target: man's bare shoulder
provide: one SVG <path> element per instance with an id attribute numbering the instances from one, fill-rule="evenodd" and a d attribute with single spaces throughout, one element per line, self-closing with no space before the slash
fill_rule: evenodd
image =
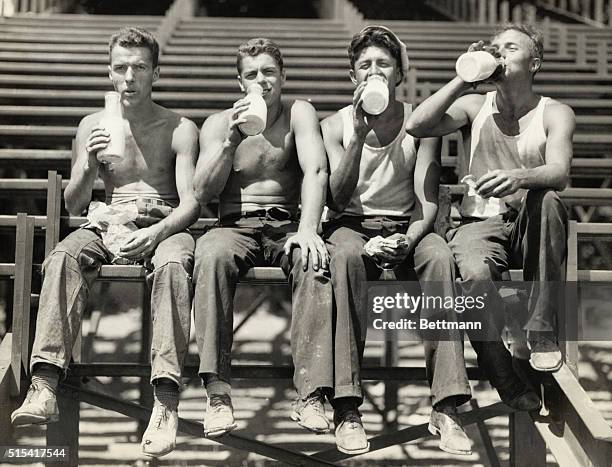
<path id="1" fill-rule="evenodd" d="M 291 126 L 294 128 L 300 128 L 302 124 L 307 124 L 310 128 L 312 123 L 318 124 L 318 120 L 314 106 L 310 103 L 303 100 L 297 99 L 290 102 L 283 103 L 284 109 L 285 112 L 289 111 L 291 122 Z"/>
<path id="2" fill-rule="evenodd" d="M 79 130 L 85 131 L 88 133 L 99 123 L 104 113 L 104 110 L 100 110 L 100 111 L 87 115 L 81 119 L 78 126 Z"/>
<path id="3" fill-rule="evenodd" d="M 486 98 L 486 94 L 476 93 L 469 93 L 471 94 L 466 94 L 457 99 L 453 105 L 459 108 L 465 112 L 472 119 L 477 115 L 484 103 Z"/>
<path id="4" fill-rule="evenodd" d="M 321 128 L 325 131 L 331 131 L 341 129 L 343 124 L 341 115 L 340 111 L 336 111 L 336 112 L 323 119 L 321 122 Z"/>
<path id="5" fill-rule="evenodd" d="M 226 128 L 228 123 L 230 120 L 233 111 L 232 107 L 219 112 L 217 112 L 207 117 L 202 126 L 200 132 L 202 134 L 208 134 L 212 131 L 216 133 L 219 131 L 219 128 Z"/>
<path id="6" fill-rule="evenodd" d="M 554 122 L 559 122 L 563 121 L 570 122 L 575 122 L 575 115 L 573 109 L 569 106 L 554 99 L 550 98 L 549 99 L 544 109 L 544 115 L 545 121 Z"/>

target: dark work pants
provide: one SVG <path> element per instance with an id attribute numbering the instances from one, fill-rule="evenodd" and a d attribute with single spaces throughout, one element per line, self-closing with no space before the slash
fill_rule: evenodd
<path id="1" fill-rule="evenodd" d="M 291 346 L 295 369 L 294 383 L 300 397 L 305 397 L 318 388 L 333 388 L 331 338 L 332 291 L 328 271 L 315 271 L 309 266 L 305 272 L 302 265 L 300 248 L 293 248 L 291 260 L 285 255 L 283 247 L 287 239 L 297 231 L 298 223 L 291 221 L 276 221 L 263 218 L 246 218 L 238 220 L 233 226 L 214 228 L 198 240 L 196 246 L 194 275 L 195 291 L 194 304 L 195 328 L 200 357 L 199 374 L 213 373 L 226 383 L 231 381 L 231 349 L 233 341 L 233 303 L 238 279 L 254 266 L 280 266 L 288 277 L 292 292 Z"/>
<path id="2" fill-rule="evenodd" d="M 447 233 L 447 239 L 459 270 L 464 295 L 479 296 L 486 294 L 489 311 L 486 325 L 493 330 L 488 336 L 496 336 L 496 340 L 487 342 L 471 340 L 478 357 L 479 364 L 489 376 L 492 384 L 502 393 L 510 391 L 511 384 L 499 372 L 511 372 L 511 359 L 501 340 L 501 333 L 504 323 L 504 305 L 493 282 L 501 280 L 501 273 L 514 267 L 523 269 L 525 281 L 529 282 L 528 301 L 528 320 L 524 328 L 529 331 L 556 331 L 556 313 L 559 306 L 559 291 L 556 285 L 565 280 L 567 213 L 564 205 L 556 192 L 552 190 L 530 190 L 518 212 L 513 217 L 495 216 L 485 220 L 465 223 Z"/>
<path id="3" fill-rule="evenodd" d="M 331 257 L 330 271 L 332 280 L 335 303 L 334 366 L 334 397 L 356 397 L 362 399 L 360 371 L 367 331 L 367 281 L 377 280 L 383 271 L 363 249 L 369 239 L 378 235 L 385 237 L 397 232 L 406 233 L 408 221 L 396 221 L 385 218 L 351 218 L 347 216 L 331 222 L 326 226 L 324 235 Z M 424 340 L 426 369 L 432 396 L 432 405 L 450 396 L 456 396 L 458 405 L 467 402 L 471 394 L 464 361 L 462 336 L 458 330 L 439 331 L 437 341 Z M 423 294 L 454 296 L 455 269 L 451 253 L 444 239 L 432 232 L 422 239 L 404 263 L 393 268 L 398 280 L 419 280 Z M 426 313 L 447 321 L 457 321 L 455 311 L 429 309 Z M 424 318 L 430 318 L 427 314 L 420 314 Z"/>

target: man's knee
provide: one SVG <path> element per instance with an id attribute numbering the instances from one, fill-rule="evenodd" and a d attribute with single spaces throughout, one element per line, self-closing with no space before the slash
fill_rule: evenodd
<path id="1" fill-rule="evenodd" d="M 194 276 L 199 276 L 202 271 L 206 271 L 211 272 L 220 270 L 224 270 L 230 267 L 234 261 L 232 249 L 228 247 L 227 243 L 222 237 L 221 230 L 214 230 L 208 232 L 197 241 L 195 252 L 195 261 Z"/>
<path id="2" fill-rule="evenodd" d="M 493 266 L 484 259 L 480 258 L 479 259 L 467 260 L 464 261 L 459 264 L 459 272 L 463 281 L 487 281 L 492 279 L 494 275 Z"/>
<path id="3" fill-rule="evenodd" d="M 532 189 L 528 191 L 526 203 L 527 201 L 528 208 L 539 208 L 544 213 L 563 213 L 564 216 L 566 212 L 565 207 L 557 191 L 550 189 Z"/>
<path id="4" fill-rule="evenodd" d="M 183 234 L 178 234 L 167 239 L 159 244 L 155 252 L 153 259 L 153 264 L 156 271 L 169 265 L 175 265 L 183 270 L 183 272 L 190 276 L 193 272 L 194 258 L 194 245 L 193 238 L 187 233 Z"/>
<path id="5" fill-rule="evenodd" d="M 425 262 L 435 266 L 454 268 L 454 260 L 452 252 L 450 248 L 444 239 L 435 233 L 430 233 L 421 240 L 415 248 L 415 263 Z"/>
<path id="6" fill-rule="evenodd" d="M 357 268 L 364 268 L 363 255 L 363 249 L 352 249 L 340 247 L 334 250 L 331 255 L 330 264 L 330 270 L 332 271 L 351 270 Z"/>

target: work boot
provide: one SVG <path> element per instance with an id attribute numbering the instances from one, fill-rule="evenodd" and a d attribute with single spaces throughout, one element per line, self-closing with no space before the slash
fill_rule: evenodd
<path id="1" fill-rule="evenodd" d="M 361 419 L 361 415 L 356 407 L 348 404 L 338 408 L 334 412 L 335 438 L 337 449 L 342 452 L 348 454 L 359 454 L 367 452 L 370 446 L 365 433 Z"/>
<path id="2" fill-rule="evenodd" d="M 452 454 L 469 455 L 472 453 L 471 446 L 471 442 L 464 431 L 455 409 L 449 409 L 439 410 L 434 407 L 431 413 L 428 429 L 433 435 L 440 434 L 440 440 L 439 446 L 441 450 Z"/>
<path id="3" fill-rule="evenodd" d="M 160 457 L 169 453 L 175 449 L 178 423 L 178 413 L 176 409 L 171 409 L 156 399 L 152 412 L 150 420 L 142 439 L 141 448 L 144 454 L 151 457 Z"/>
<path id="4" fill-rule="evenodd" d="M 517 410 L 535 410 L 539 408 L 539 398 L 525 383 L 516 372 L 513 365 L 512 358 L 510 354 L 501 341 L 491 341 L 489 342 L 472 342 L 472 345 L 477 354 L 477 359 L 479 367 L 484 371 L 491 384 L 497 391 L 502 401 L 511 407 Z"/>
<path id="5" fill-rule="evenodd" d="M 290 418 L 296 422 L 301 426 L 309 430 L 318 434 L 328 433 L 330 430 L 330 424 L 325 412 L 324 403 L 325 399 L 319 388 L 304 399 L 298 398 L 293 405 L 293 411 Z"/>
<path id="6" fill-rule="evenodd" d="M 532 368 L 538 371 L 545 372 L 553 372 L 559 370 L 562 365 L 562 355 L 556 343 L 550 337 L 547 333 L 537 332 L 530 332 L 529 337 L 529 345 L 531 353 L 529 361 Z"/>
<path id="7" fill-rule="evenodd" d="M 34 382 L 29 387 L 24 403 L 12 413 L 11 418 L 12 424 L 16 426 L 35 424 L 44 424 L 59 421 L 59 413 L 56 396 L 55 392 L 47 386 Z"/>
<path id="8" fill-rule="evenodd" d="M 217 437 L 225 434 L 237 427 L 233 413 L 233 408 L 230 395 L 225 394 L 209 394 L 208 396 L 206 412 L 204 422 L 204 435 L 208 437 Z"/>

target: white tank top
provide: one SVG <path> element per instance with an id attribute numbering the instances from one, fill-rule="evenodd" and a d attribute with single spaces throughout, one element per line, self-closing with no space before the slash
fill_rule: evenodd
<path id="1" fill-rule="evenodd" d="M 374 147 L 364 144 L 359 169 L 359 177 L 356 188 L 345 210 L 341 213 L 330 210 L 330 218 L 346 215 L 362 216 L 366 215 L 411 217 L 415 201 L 413 182 L 416 157 L 416 147 L 414 138 L 405 131 L 406 123 L 412 111 L 412 105 L 404 103 L 404 122 L 398 134 L 391 143 L 382 147 Z M 347 148 L 354 131 L 353 127 L 352 104 L 340 110 L 343 124 L 343 147 Z"/>
<path id="2" fill-rule="evenodd" d="M 527 127 L 516 136 L 510 136 L 503 133 L 496 124 L 493 115 L 498 112 L 496 102 L 496 91 L 487 92 L 484 103 L 472 124 L 470 137 L 466 142 L 466 152 L 470 155 L 468 174 L 472 174 L 476 180 L 491 170 L 500 169 L 534 168 L 545 164 L 546 134 L 544 127 L 544 110 L 549 98 L 545 96 L 541 98 Z M 485 208 L 481 198 L 473 196 L 473 192 L 464 196 L 460 209 L 461 215 L 465 217 L 476 217 L 485 218 L 506 212 L 510 206 L 518 210 L 528 190 L 521 189 L 514 194 L 499 199 L 490 197 Z"/>

